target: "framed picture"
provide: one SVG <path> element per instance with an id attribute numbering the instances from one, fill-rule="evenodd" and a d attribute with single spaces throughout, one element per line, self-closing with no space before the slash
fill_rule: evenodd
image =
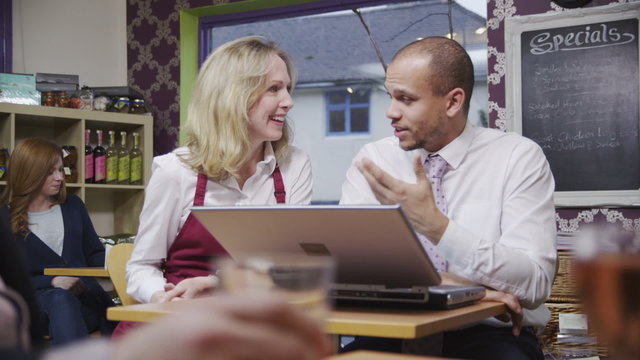
<path id="1" fill-rule="evenodd" d="M 557 13 L 507 18 L 505 22 L 505 44 L 507 65 L 506 82 L 506 108 L 511 117 L 509 128 L 533 140 L 541 146 L 550 164 L 556 183 L 555 201 L 557 206 L 626 206 L 640 204 L 640 122 L 639 33 L 640 3 L 627 3 L 594 8 L 569 10 Z"/>

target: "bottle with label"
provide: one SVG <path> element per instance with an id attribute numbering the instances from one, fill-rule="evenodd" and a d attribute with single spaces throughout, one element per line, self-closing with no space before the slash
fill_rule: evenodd
<path id="1" fill-rule="evenodd" d="M 106 183 L 116 183 L 118 178 L 118 151 L 116 147 L 115 140 L 115 131 L 112 130 L 108 132 L 109 136 L 109 145 L 107 149 L 106 172 Z"/>
<path id="2" fill-rule="evenodd" d="M 96 130 L 98 138 L 97 144 L 93 150 L 94 162 L 94 183 L 104 184 L 106 181 L 106 151 L 102 144 L 103 138 L 103 130 Z"/>
<path id="3" fill-rule="evenodd" d="M 86 128 L 85 133 L 85 183 L 93 183 L 94 179 L 94 168 L 93 153 L 93 149 L 90 143 L 90 134 L 91 130 Z"/>
<path id="4" fill-rule="evenodd" d="M 142 184 L 143 160 L 142 156 L 142 152 L 139 145 L 139 132 L 133 132 L 133 146 L 130 153 L 130 184 L 134 185 L 138 185 Z"/>
<path id="5" fill-rule="evenodd" d="M 121 144 L 118 150 L 118 184 L 129 184 L 130 172 L 130 155 L 126 143 L 127 135 L 127 131 L 120 131 L 121 139 Z"/>
<path id="6" fill-rule="evenodd" d="M 76 167 L 77 159 L 77 151 L 75 146 L 70 145 L 62 146 L 63 162 L 63 169 L 66 183 L 77 183 L 77 171 Z"/>

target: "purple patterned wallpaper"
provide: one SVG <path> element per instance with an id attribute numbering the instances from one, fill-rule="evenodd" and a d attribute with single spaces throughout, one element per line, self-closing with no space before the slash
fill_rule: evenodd
<path id="1" fill-rule="evenodd" d="M 185 9 L 205 6 L 221 3 L 234 2 L 226 0 L 174 0 L 127 0 L 128 85 L 141 92 L 148 103 L 154 117 L 154 155 L 159 155 L 172 151 L 178 144 L 179 118 L 179 65 L 179 11 Z"/>
<path id="2" fill-rule="evenodd" d="M 154 117 L 154 155 L 167 153 L 177 146 L 179 125 L 179 10 L 221 3 L 233 2 L 235 0 L 128 0 L 127 11 L 128 63 L 128 77 L 129 85 L 142 93 L 150 106 Z M 506 115 L 505 106 L 505 89 L 504 18 L 516 15 L 529 15 L 563 10 L 549 0 L 489 0 L 487 15 L 489 45 L 488 49 L 489 63 L 489 110 L 491 127 L 503 128 Z M 619 224 L 626 229 L 640 231 L 640 209 L 633 208 L 615 209 L 579 209 L 558 209 L 557 214 L 558 229 L 565 231 L 576 231 L 582 223 L 601 221 Z M 587 7 L 601 6 L 611 3 L 620 3 L 633 2 L 628 0 L 593 0 Z"/>

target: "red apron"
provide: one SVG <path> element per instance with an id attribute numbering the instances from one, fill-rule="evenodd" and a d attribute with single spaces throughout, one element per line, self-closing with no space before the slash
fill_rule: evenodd
<path id="1" fill-rule="evenodd" d="M 163 265 L 164 275 L 168 282 L 176 284 L 187 278 L 206 276 L 212 273 L 210 266 L 210 261 L 213 256 L 222 256 L 227 255 L 226 251 L 192 213 L 190 213 L 168 252 L 167 258 Z M 278 165 L 273 171 L 274 193 L 277 203 L 281 204 L 285 203 L 286 194 L 282 177 Z M 197 185 L 193 203 L 194 207 L 203 205 L 208 180 L 206 175 L 198 173 Z"/>
<path id="2" fill-rule="evenodd" d="M 202 225 L 194 216 L 190 213 L 174 242 L 169 249 L 167 258 L 163 265 L 164 275 L 168 282 L 176 284 L 185 279 L 200 276 L 206 276 L 212 273 L 210 267 L 210 257 L 217 255 L 227 255 L 226 251 L 218 242 Z M 278 204 L 284 204 L 286 199 L 286 193 L 281 173 L 277 165 L 273 173 L 274 189 L 274 195 Z M 198 174 L 196 190 L 193 206 L 203 206 L 208 178 L 203 174 Z M 117 338 L 143 323 L 121 321 L 112 334 L 112 338 Z"/>

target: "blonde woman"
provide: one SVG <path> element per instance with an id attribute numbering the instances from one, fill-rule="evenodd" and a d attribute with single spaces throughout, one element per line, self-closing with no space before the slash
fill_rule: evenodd
<path id="1" fill-rule="evenodd" d="M 73 267 L 104 266 L 105 249 L 100 242 L 92 224 L 85 206 L 81 199 L 74 195 L 67 195 L 64 179 L 61 147 L 50 141 L 40 138 L 29 138 L 18 143 L 10 157 L 8 181 L 3 196 L 2 216 L 10 219 L 11 228 L 17 245 L 24 252 L 31 276 L 31 282 L 35 290 L 40 309 L 48 321 L 48 330 L 53 345 L 64 344 L 88 336 L 89 332 L 100 330 L 104 334 L 109 334 L 113 329 L 113 324 L 106 322 L 105 308 L 114 304 L 93 277 L 50 276 L 42 274 L 45 267 Z"/>
<path id="2" fill-rule="evenodd" d="M 286 117 L 293 104 L 290 92 L 295 79 L 290 58 L 273 43 L 259 37 L 245 37 L 222 45 L 211 54 L 203 64 L 195 84 L 189 106 L 186 126 L 187 142 L 185 146 L 154 159 L 151 178 L 146 190 L 145 201 L 140 217 L 140 225 L 131 259 L 127 266 L 128 293 L 140 302 L 162 302 L 180 298 L 196 297 L 215 288 L 218 279 L 210 275 L 208 263 L 210 256 L 225 253 L 224 249 L 190 213 L 190 208 L 195 205 L 207 206 L 245 204 L 268 205 L 279 203 L 307 204 L 311 201 L 312 181 L 309 157 L 299 149 L 289 145 L 289 129 Z"/>

